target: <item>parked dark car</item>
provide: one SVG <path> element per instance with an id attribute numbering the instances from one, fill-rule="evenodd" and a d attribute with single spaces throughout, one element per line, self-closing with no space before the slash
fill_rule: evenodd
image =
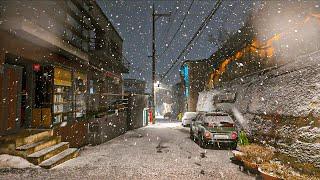
<path id="1" fill-rule="evenodd" d="M 210 145 L 215 145 L 219 147 L 222 145 L 227 145 L 233 149 L 235 149 L 237 145 L 238 134 L 233 120 L 227 113 L 219 112 L 208 112 L 206 113 L 199 113 L 196 118 L 192 120 L 190 127 L 190 136 L 193 140 L 197 140 L 200 146 L 204 148 L 208 147 Z"/>

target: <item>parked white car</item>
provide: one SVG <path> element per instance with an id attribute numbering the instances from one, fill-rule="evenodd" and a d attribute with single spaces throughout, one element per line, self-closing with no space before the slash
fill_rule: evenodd
<path id="1" fill-rule="evenodd" d="M 191 123 L 192 119 L 195 119 L 198 113 L 199 112 L 185 112 L 182 118 L 182 126 L 189 126 Z"/>

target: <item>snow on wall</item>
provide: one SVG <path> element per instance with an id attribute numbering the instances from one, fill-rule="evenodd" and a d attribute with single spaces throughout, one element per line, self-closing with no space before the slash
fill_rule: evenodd
<path id="1" fill-rule="evenodd" d="M 319 128 L 320 124 L 320 51 L 315 53 L 300 57 L 283 66 L 271 69 L 248 76 L 236 79 L 221 85 L 217 90 L 221 91 L 236 92 L 237 94 L 236 100 L 233 106 L 238 109 L 249 126 L 249 133 L 260 142 L 264 142 L 274 146 L 290 156 L 296 158 L 301 162 L 314 164 L 320 168 L 320 160 L 319 156 L 320 152 L 320 131 L 314 128 Z M 304 138 L 300 136 L 305 133 L 310 137 L 316 138 Z"/>
<path id="2" fill-rule="evenodd" d="M 196 111 L 201 111 L 208 112 L 215 111 L 213 99 L 216 93 L 217 95 L 218 91 L 214 91 L 216 90 L 212 91 L 207 91 L 199 92 L 198 100 L 197 105 Z"/>

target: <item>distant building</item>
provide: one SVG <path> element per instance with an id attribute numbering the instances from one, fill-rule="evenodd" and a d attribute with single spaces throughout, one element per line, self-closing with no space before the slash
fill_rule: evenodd
<path id="1" fill-rule="evenodd" d="M 196 110 L 197 103 L 198 97 L 199 92 L 203 91 L 205 88 L 206 83 L 209 75 L 210 69 L 210 65 L 207 60 L 189 60 L 187 61 L 186 61 L 181 65 L 180 74 L 182 84 L 184 99 L 184 112 L 195 112 Z"/>
<path id="2" fill-rule="evenodd" d="M 146 86 L 146 82 L 142 80 L 134 79 L 124 79 L 123 86 L 124 92 L 126 95 L 125 99 L 126 97 L 128 100 L 128 106 L 127 129 L 130 130 L 142 127 L 147 125 L 148 124 L 149 114 L 149 95 L 145 93 Z"/>
<path id="3" fill-rule="evenodd" d="M 172 86 L 172 100 L 173 98 L 172 112 L 175 117 L 179 115 L 177 114 L 181 113 L 179 112 L 183 113 L 185 109 L 184 97 L 184 93 L 183 84 L 184 83 L 180 82 Z"/>
<path id="4" fill-rule="evenodd" d="M 124 92 L 127 93 L 140 94 L 144 94 L 145 92 L 146 86 L 146 82 L 142 80 L 134 79 L 124 79 L 124 83 L 123 84 Z"/>
<path id="5" fill-rule="evenodd" d="M 155 85 L 155 115 L 158 116 L 163 116 L 167 113 L 172 113 L 172 107 L 173 103 L 172 94 L 172 87 L 165 84 L 162 83 L 162 84 Z"/>

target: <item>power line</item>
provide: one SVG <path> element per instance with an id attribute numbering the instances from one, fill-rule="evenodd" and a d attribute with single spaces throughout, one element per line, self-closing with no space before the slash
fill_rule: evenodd
<path id="1" fill-rule="evenodd" d="M 177 63 L 174 67 L 174 68 L 179 67 L 182 62 L 181 61 Z M 174 71 L 170 71 L 167 75 L 169 77 L 172 73 Z"/>
<path id="2" fill-rule="evenodd" d="M 178 29 L 177 29 L 175 33 L 171 39 L 168 44 L 169 45 L 165 47 L 167 48 L 160 54 L 158 59 L 160 59 L 167 51 L 171 45 L 173 41 L 177 35 L 181 28 L 186 18 L 189 13 L 194 2 L 194 0 L 192 0 L 192 1 L 188 8 L 187 12 L 184 16 L 183 19 L 180 24 Z"/>
<path id="3" fill-rule="evenodd" d="M 161 36 L 164 37 L 162 42 L 158 44 L 160 44 L 160 45 L 164 43 L 165 43 L 169 36 L 168 35 L 168 34 L 170 31 L 173 24 L 173 20 L 174 18 L 169 17 L 169 21 L 168 26 L 167 26 L 165 31 L 164 32 Z M 175 11 L 173 12 L 172 16 L 176 15 L 176 14 L 178 10 L 178 8 L 175 8 L 178 4 L 180 2 L 177 0 L 174 5 Z"/>
<path id="4" fill-rule="evenodd" d="M 210 21 L 213 16 L 219 8 L 222 3 L 222 0 L 218 0 L 215 4 L 215 5 L 211 12 L 205 19 L 198 29 L 194 34 L 190 41 L 188 43 L 185 47 L 181 52 L 177 58 L 172 64 L 170 67 L 162 77 L 161 80 L 162 81 L 171 70 L 177 62 L 184 54 L 189 48 L 189 47 L 198 36 L 199 36 L 203 33 L 201 31 L 205 28 Z"/>

